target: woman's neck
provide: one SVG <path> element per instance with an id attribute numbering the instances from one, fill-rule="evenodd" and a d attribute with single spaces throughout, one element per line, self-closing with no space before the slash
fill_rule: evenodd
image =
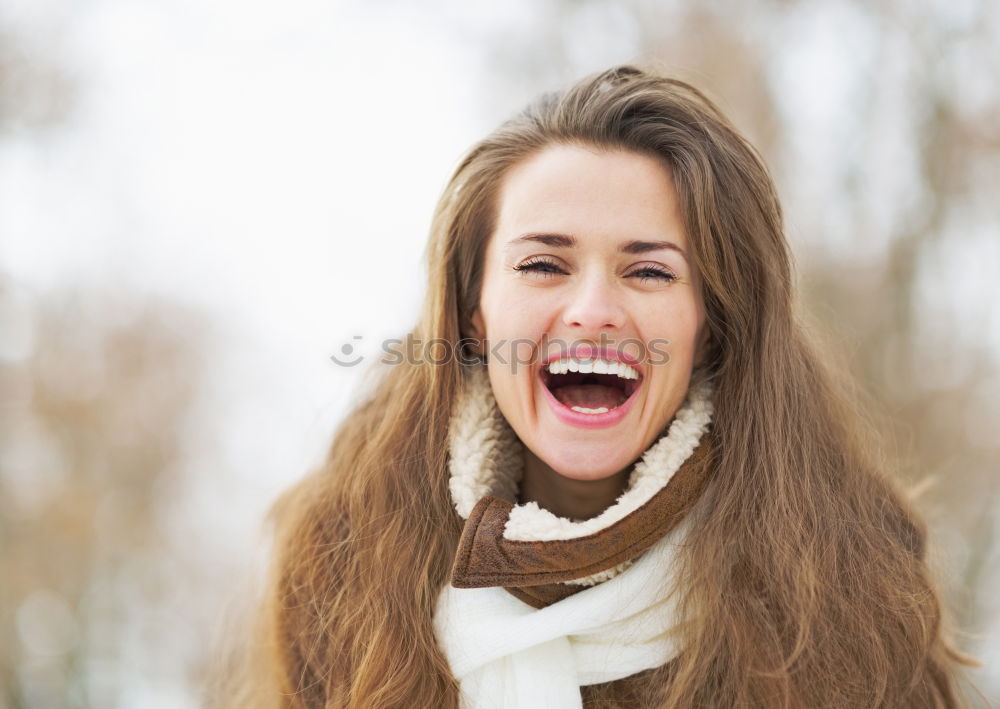
<path id="1" fill-rule="evenodd" d="M 626 488 L 631 466 L 606 478 L 587 481 L 571 479 L 559 474 L 525 447 L 523 476 L 520 486 L 518 498 L 520 503 L 532 502 L 560 517 L 581 521 L 595 517 L 613 504 Z"/>

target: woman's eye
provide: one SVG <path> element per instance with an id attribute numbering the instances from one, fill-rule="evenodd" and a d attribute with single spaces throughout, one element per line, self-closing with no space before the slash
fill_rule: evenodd
<path id="1" fill-rule="evenodd" d="M 645 266 L 630 273 L 628 277 L 636 277 L 640 278 L 641 282 L 645 283 L 647 279 L 651 279 L 660 280 L 664 282 L 671 282 L 678 279 L 673 273 L 661 268 L 652 266 Z"/>
<path id="2" fill-rule="evenodd" d="M 544 258 L 532 258 L 514 267 L 514 270 L 522 274 L 529 273 L 535 273 L 547 278 L 557 275 L 565 275 L 566 271 L 556 263 Z M 639 278 L 642 284 L 651 279 L 664 283 L 676 281 L 677 277 L 669 271 L 661 267 L 649 265 L 636 269 L 625 276 L 629 278 Z"/>
<path id="3" fill-rule="evenodd" d="M 545 277 L 549 277 L 566 273 L 555 263 L 545 259 L 529 259 L 529 260 L 514 267 L 514 270 L 520 273 L 532 272 L 540 274 Z"/>

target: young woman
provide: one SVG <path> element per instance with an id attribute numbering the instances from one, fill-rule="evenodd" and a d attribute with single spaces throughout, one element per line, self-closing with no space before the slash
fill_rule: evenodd
<path id="1" fill-rule="evenodd" d="M 883 475 L 862 417 L 797 320 L 790 256 L 774 186 L 758 154 L 708 99 L 685 83 L 625 65 L 586 79 L 561 94 L 546 96 L 477 144 L 461 162 L 439 202 L 428 245 L 429 291 L 407 355 L 387 355 L 374 393 L 347 417 L 334 439 L 326 465 L 289 491 L 277 504 L 274 574 L 265 616 L 269 655 L 255 678 L 271 687 L 251 691 L 256 704 L 290 707 L 956 707 L 956 670 L 962 660 L 945 640 L 941 605 L 924 561 L 925 530 L 917 515 Z"/>

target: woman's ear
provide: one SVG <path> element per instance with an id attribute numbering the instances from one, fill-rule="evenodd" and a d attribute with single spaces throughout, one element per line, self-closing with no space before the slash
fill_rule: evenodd
<path id="1" fill-rule="evenodd" d="M 702 365 L 710 352 L 712 341 L 710 329 L 706 320 L 702 325 L 702 329 L 697 342 L 695 352 L 693 363 L 693 368 L 697 368 Z"/>
<path id="2" fill-rule="evenodd" d="M 470 335 L 475 341 L 469 345 L 473 351 L 480 355 L 484 354 L 485 348 L 485 327 L 480 310 L 477 306 L 469 320 L 471 329 Z"/>

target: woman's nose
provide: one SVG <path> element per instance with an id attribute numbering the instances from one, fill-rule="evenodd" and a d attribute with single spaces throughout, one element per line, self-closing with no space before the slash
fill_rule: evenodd
<path id="1" fill-rule="evenodd" d="M 625 311 L 613 286 L 604 276 L 596 276 L 580 281 L 570 296 L 570 301 L 563 312 L 563 322 L 568 327 L 581 329 L 585 332 L 598 332 L 606 328 L 621 328 L 625 323 Z"/>

